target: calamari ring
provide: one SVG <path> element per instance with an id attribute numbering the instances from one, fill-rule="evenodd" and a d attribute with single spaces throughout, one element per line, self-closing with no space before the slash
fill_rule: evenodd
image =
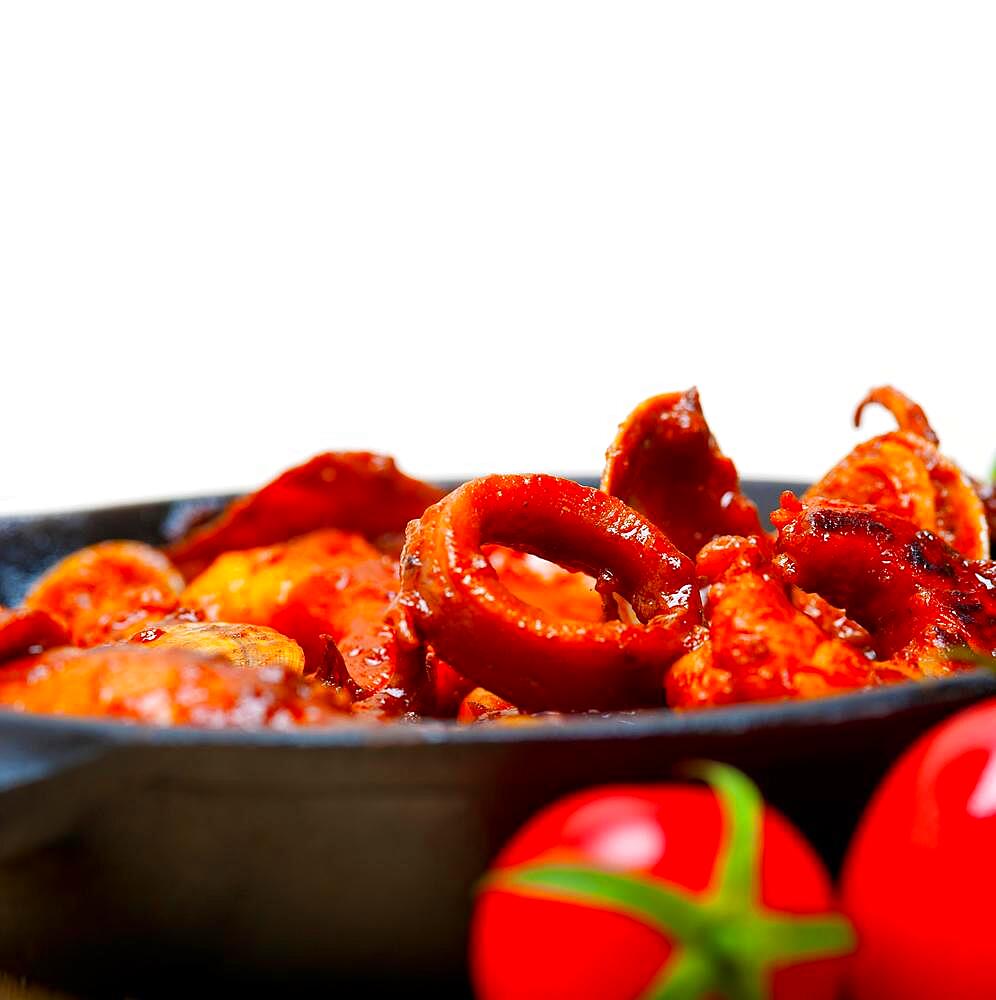
<path id="1" fill-rule="evenodd" d="M 616 709 L 661 704 L 663 674 L 684 649 L 684 640 L 700 620 L 701 610 L 693 564 L 658 529 L 618 499 L 572 481 L 545 475 L 506 475 L 481 478 L 464 484 L 409 525 L 401 566 L 404 601 L 417 634 L 468 679 L 522 708 L 544 710 Z M 503 586 L 481 548 L 490 542 L 527 550 L 574 571 L 584 571 L 629 600 L 639 620 L 635 625 L 614 621 L 596 622 L 559 618 L 521 601 Z"/>

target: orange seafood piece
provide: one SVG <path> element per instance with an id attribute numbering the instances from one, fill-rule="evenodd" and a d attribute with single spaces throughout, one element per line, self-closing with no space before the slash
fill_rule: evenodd
<path id="1" fill-rule="evenodd" d="M 936 533 L 970 560 L 989 556 L 989 530 L 985 505 L 971 481 L 954 463 L 939 452 L 936 446 L 937 439 L 921 408 L 895 389 L 887 386 L 874 389 L 858 408 L 854 419 L 858 420 L 868 402 L 877 402 L 888 407 L 900 423 L 900 430 L 873 438 L 857 446 L 804 494 L 804 501 L 822 497 L 872 505 L 910 520 L 918 527 Z"/>
<path id="2" fill-rule="evenodd" d="M 929 422 L 922 407 L 893 386 L 886 385 L 871 389 L 862 401 L 858 404 L 853 417 L 854 426 L 859 428 L 864 409 L 871 403 L 876 403 L 889 410 L 895 419 L 900 430 L 911 433 L 934 445 L 939 445 L 939 439 Z"/>
<path id="3" fill-rule="evenodd" d="M 407 713 L 421 707 L 423 682 L 428 683 L 423 654 L 400 634 L 393 603 L 399 585 L 394 564 L 389 560 L 380 558 L 349 568 L 341 568 L 310 575 L 290 591 L 286 603 L 272 618 L 274 627 L 297 638 L 306 649 L 316 635 L 324 647 L 332 640 L 341 655 L 354 695 L 354 711 L 386 715 Z"/>
<path id="4" fill-rule="evenodd" d="M 184 583 L 183 578 L 163 553 L 150 546 L 135 541 L 106 541 L 82 549 L 68 556 L 48 571 L 32 588 L 25 601 L 26 608 L 46 612 L 66 627 L 75 646 L 86 647 L 125 638 L 146 623 L 157 621 L 175 609 Z"/>
<path id="5" fill-rule="evenodd" d="M 693 647 L 673 664 L 665 679 L 666 700 L 669 707 L 679 710 L 712 707 L 734 703 L 736 699 L 731 672 L 718 668 L 714 662 L 708 628 L 704 628 L 696 632 Z"/>
<path id="6" fill-rule="evenodd" d="M 483 688 L 478 687 L 469 692 L 461 703 L 457 715 L 457 721 L 463 723 L 469 723 L 494 720 L 516 716 L 520 714 L 517 708 L 509 702 Z"/>
<path id="7" fill-rule="evenodd" d="M 8 609 L 0 607 L 0 662 L 26 653 L 39 652 L 44 648 L 68 644 L 69 636 L 65 628 L 44 610 Z"/>
<path id="8" fill-rule="evenodd" d="M 793 605 L 783 583 L 771 576 L 767 545 L 756 538 L 726 537 L 714 540 L 699 553 L 698 567 L 701 575 L 712 581 L 706 605 L 709 636 L 674 665 L 665 680 L 669 706 L 691 708 L 738 702 L 817 697 L 879 683 L 874 664 L 851 645 L 827 634 L 817 623 Z"/>
<path id="9" fill-rule="evenodd" d="M 367 452 L 335 452 L 322 454 L 285 472 L 257 492 L 232 502 L 221 514 L 165 549 L 189 581 L 222 553 L 274 544 L 327 527 L 360 534 L 370 541 L 390 543 L 389 535 L 399 542 L 408 520 L 419 517 L 428 506 L 442 497 L 444 491 L 401 474 L 392 458 Z"/>
<path id="10" fill-rule="evenodd" d="M 982 654 L 996 654 L 996 563 L 967 560 L 939 537 L 894 514 L 877 507 L 823 499 L 801 503 L 789 492 L 782 497 L 782 508 L 771 516 L 778 528 L 775 563 L 785 580 L 807 591 L 818 592 L 865 627 L 872 636 L 878 656 L 920 669 L 927 675 L 943 674 L 955 668 L 945 651 L 962 646 Z"/>
<path id="11" fill-rule="evenodd" d="M 840 640 L 866 654 L 873 652 L 872 638 L 866 629 L 848 617 L 843 610 L 835 607 L 818 594 L 808 593 L 796 587 L 789 587 L 789 594 L 793 606 L 816 623 L 826 635 Z"/>
<path id="12" fill-rule="evenodd" d="M 348 702 L 330 688 L 301 678 L 290 671 L 275 667 L 251 671 L 235 667 L 223 659 L 172 648 L 155 649 L 126 642 L 87 650 L 59 649 L 9 663 L 0 672 L 0 705 L 22 711 L 77 716 L 109 717 L 158 725 L 182 724 L 208 728 L 287 728 L 333 724 L 348 718 Z"/>
<path id="13" fill-rule="evenodd" d="M 147 627 L 133 636 L 130 641 L 157 648 L 175 648 L 223 658 L 234 666 L 252 669 L 280 667 L 296 674 L 304 674 L 305 655 L 298 643 L 274 629 L 263 626 L 241 623 L 190 621 L 170 621 Z"/>
<path id="14" fill-rule="evenodd" d="M 595 581 L 585 574 L 570 572 L 555 564 L 534 555 L 499 545 L 484 545 L 482 551 L 494 569 L 500 583 L 516 598 L 550 615 L 587 621 L 601 621 L 605 603 L 595 588 Z M 433 682 L 435 715 L 456 716 L 462 702 L 475 686 L 428 647 L 426 651 L 426 665 Z"/>
<path id="15" fill-rule="evenodd" d="M 473 681 L 467 679 L 437 655 L 431 645 L 425 648 L 425 660 L 427 672 L 431 682 L 432 698 L 432 711 L 434 715 L 445 718 L 451 718 L 456 716 L 464 699 L 476 686 Z"/>
<path id="16" fill-rule="evenodd" d="M 409 525 L 402 561 L 403 604 L 407 607 L 416 633 L 461 674 L 521 708 L 566 710 L 605 709 L 660 703 L 663 672 L 684 649 L 683 641 L 699 619 L 700 607 L 693 566 L 660 531 L 614 497 L 567 480 L 545 475 L 489 476 L 466 483 Z M 582 571 L 629 600 L 639 621 L 632 625 L 620 621 L 594 622 L 560 618 L 523 602 L 505 588 L 481 548 L 490 542 L 529 551 L 575 572 Z"/>
<path id="17" fill-rule="evenodd" d="M 983 504 L 986 514 L 990 543 L 990 557 L 996 559 L 996 482 L 991 482 L 987 484 L 976 484 L 976 490 Z"/>
<path id="18" fill-rule="evenodd" d="M 763 534 L 756 507 L 741 493 L 735 464 L 720 451 L 703 414 L 696 388 L 685 391 L 657 396 L 642 402 L 623 423 L 607 454 L 601 490 L 618 497 L 661 529 L 681 551 L 693 558 L 705 543 L 719 535 L 759 535 Z"/>
<path id="19" fill-rule="evenodd" d="M 400 657 L 396 630 L 387 615 L 399 588 L 397 565 L 360 536 L 327 528 L 278 545 L 226 553 L 189 584 L 182 597 L 183 604 L 198 610 L 211 621 L 242 622 L 267 626 L 296 641 L 304 651 L 307 673 L 324 675 L 327 662 L 327 642 L 329 638 L 339 648 L 360 701 L 379 689 L 404 687 L 396 675 Z"/>
<path id="20" fill-rule="evenodd" d="M 274 545 L 227 552 L 218 557 L 207 569 L 192 580 L 181 594 L 183 606 L 200 611 L 208 621 L 234 621 L 271 625 L 270 619 L 284 607 L 293 587 L 316 573 L 328 570 L 349 569 L 372 562 L 379 565 L 391 562 L 360 536 L 331 528 L 301 536 L 290 541 Z M 320 654 L 320 650 L 316 644 L 304 650 Z"/>

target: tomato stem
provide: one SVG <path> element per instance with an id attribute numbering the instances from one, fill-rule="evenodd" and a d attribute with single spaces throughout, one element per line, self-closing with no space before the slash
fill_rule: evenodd
<path id="1" fill-rule="evenodd" d="M 720 802 L 721 809 L 727 821 L 724 825 L 725 842 L 714 870 L 713 891 L 717 900 L 736 906 L 755 901 L 758 895 L 759 870 L 763 800 L 755 784 L 741 772 L 731 767 L 710 762 L 697 762 L 686 766 L 685 771 L 691 776 L 699 778 L 711 786 Z"/>
<path id="2" fill-rule="evenodd" d="M 671 933 L 675 927 L 681 927 L 688 937 L 696 936 L 703 924 L 701 904 L 690 892 L 645 876 L 610 872 L 585 865 L 543 864 L 495 872 L 482 881 L 481 888 L 509 891 L 532 897 L 569 900 L 587 905 L 595 904 L 604 908 L 626 913 L 664 933 Z"/>
<path id="3" fill-rule="evenodd" d="M 644 993 L 640 1000 L 695 1000 L 705 994 L 714 984 L 715 973 L 709 958 L 700 952 L 689 949 L 683 949 L 676 958 L 665 964 L 655 979 Z"/>

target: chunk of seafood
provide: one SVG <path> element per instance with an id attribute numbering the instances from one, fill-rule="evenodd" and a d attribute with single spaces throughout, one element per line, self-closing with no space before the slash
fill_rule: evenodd
<path id="1" fill-rule="evenodd" d="M 326 686 L 301 678 L 292 671 L 275 666 L 250 671 L 232 666 L 227 660 L 175 648 L 144 647 L 127 642 L 85 650 L 57 649 L 11 662 L 0 671 L 0 705 L 21 711 L 66 715 L 111 717 L 162 726 L 180 724 L 209 728 L 287 728 L 328 725 L 348 719 L 348 701 Z"/>
<path id="2" fill-rule="evenodd" d="M 895 419 L 899 430 L 913 434 L 936 446 L 940 441 L 928 420 L 922 407 L 893 386 L 886 385 L 872 388 L 857 406 L 853 418 L 854 426 L 859 428 L 865 408 L 870 404 L 878 404 L 889 410 Z"/>
<path id="3" fill-rule="evenodd" d="M 321 636 L 327 634 L 341 640 L 355 619 L 367 625 L 372 616 L 379 625 L 398 587 L 395 566 L 360 536 L 329 529 L 276 545 L 224 553 L 188 585 L 182 596 L 183 605 L 201 612 L 207 620 L 250 623 L 274 628 L 298 642 L 304 651 L 309 672 L 316 672 L 324 657 L 325 646 Z"/>
<path id="4" fill-rule="evenodd" d="M 996 563 L 967 560 L 941 538 L 896 515 L 875 506 L 821 499 L 800 503 L 791 493 L 783 494 L 782 507 L 771 516 L 778 528 L 776 564 L 785 580 L 808 591 L 815 591 L 845 611 L 871 633 L 878 657 L 917 668 L 930 677 L 955 669 L 945 653 L 952 648 L 967 647 L 977 653 L 996 654 Z"/>
<path id="5" fill-rule="evenodd" d="M 996 482 L 992 481 L 986 484 L 976 483 L 976 491 L 985 509 L 990 542 L 990 557 L 996 560 Z"/>
<path id="6" fill-rule="evenodd" d="M 822 497 L 872 505 L 909 520 L 919 528 L 935 533 L 970 560 L 989 556 L 989 528 L 984 503 L 971 480 L 953 462 L 938 451 L 937 438 L 920 407 L 894 388 L 887 386 L 872 390 L 858 408 L 855 417 L 857 423 L 867 403 L 876 402 L 886 406 L 896 417 L 901 429 L 871 439 L 857 446 L 804 494 L 805 501 Z"/>
<path id="7" fill-rule="evenodd" d="M 595 582 L 588 574 L 571 572 L 537 556 L 500 545 L 483 545 L 482 551 L 494 570 L 500 582 L 515 598 L 554 617 L 584 621 L 601 621 L 605 602 L 596 589 Z M 433 685 L 434 715 L 454 717 L 461 711 L 461 704 L 476 686 L 435 653 L 430 645 L 426 650 L 426 664 Z M 473 711 L 468 706 L 463 714 Z"/>
<path id="8" fill-rule="evenodd" d="M 233 502 L 220 515 L 168 546 L 166 551 L 189 581 L 206 567 L 224 552 L 268 546 L 321 529 L 333 528 L 356 533 L 397 553 L 406 524 L 443 496 L 443 491 L 402 474 L 390 457 L 364 452 L 324 453 L 286 471 L 258 491 Z"/>
<path id="9" fill-rule="evenodd" d="M 169 614 L 177 608 L 179 595 L 184 585 L 183 578 L 164 554 L 151 546 L 132 541 L 106 541 L 82 549 L 68 556 L 45 573 L 35 584 L 24 601 L 28 610 L 44 611 L 66 627 L 74 646 L 88 647 L 125 638 L 138 629 Z"/>
<path id="10" fill-rule="evenodd" d="M 69 635 L 65 628 L 48 613 L 40 610 L 10 609 L 0 607 L 0 663 L 17 656 L 38 652 L 45 648 L 69 644 Z"/>
<path id="11" fill-rule="evenodd" d="M 478 687 L 469 692 L 460 705 L 457 715 L 457 721 L 463 723 L 470 723 L 495 720 L 517 716 L 520 714 L 517 708 L 509 702 L 483 688 Z"/>
<path id="12" fill-rule="evenodd" d="M 303 674 L 305 665 L 304 653 L 298 643 L 272 628 L 253 624 L 206 621 L 174 621 L 148 626 L 132 636 L 130 641 L 157 648 L 175 648 L 222 658 L 234 666 L 252 669 L 278 667 L 296 674 Z"/>
<path id="13" fill-rule="evenodd" d="M 660 703 L 663 672 L 684 651 L 683 640 L 701 616 L 693 565 L 655 527 L 616 498 L 565 479 L 541 475 L 487 477 L 466 483 L 410 524 L 402 558 L 403 604 L 408 610 L 414 632 L 466 678 L 523 708 L 566 710 L 605 709 Z M 639 621 L 635 623 L 566 620 L 524 603 L 505 588 L 481 548 L 490 542 L 529 551 L 575 572 L 584 572 L 629 601 Z"/>
<path id="14" fill-rule="evenodd" d="M 406 676 L 412 659 L 401 656 L 396 626 L 389 613 L 399 588 L 397 564 L 359 536 L 327 528 L 274 546 L 226 553 L 189 584 L 182 597 L 183 604 L 199 611 L 210 621 L 244 622 L 270 627 L 299 643 L 304 652 L 307 674 L 326 675 L 329 640 L 337 647 L 353 684 L 357 707 L 364 701 L 364 711 L 389 709 L 384 699 L 368 700 L 377 693 L 392 693 L 387 702 L 395 703 L 398 715 L 413 710 L 411 683 L 416 679 Z"/>
<path id="15" fill-rule="evenodd" d="M 720 535 L 762 535 L 762 529 L 756 508 L 741 492 L 735 464 L 721 452 L 704 417 L 696 388 L 687 391 L 657 396 L 643 402 L 625 419 L 606 455 L 606 463 L 601 485 L 603 491 L 619 498 L 658 527 L 684 553 L 693 558 L 705 543 Z"/>
<path id="16" fill-rule="evenodd" d="M 705 609 L 710 633 L 701 634 L 697 645 L 673 666 L 666 679 L 668 702 L 672 707 L 691 708 L 738 702 L 818 697 L 880 683 L 874 663 L 853 646 L 831 634 L 794 605 L 785 585 L 772 574 L 767 543 L 756 538 L 720 537 L 701 549 L 697 564 L 700 575 L 711 582 Z"/>

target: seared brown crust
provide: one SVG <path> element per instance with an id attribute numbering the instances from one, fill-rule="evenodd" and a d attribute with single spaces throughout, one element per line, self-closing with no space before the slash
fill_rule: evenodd
<path id="1" fill-rule="evenodd" d="M 996 653 L 996 566 L 988 562 L 967 560 L 939 537 L 892 513 L 875 507 L 832 500 L 798 501 L 788 493 L 773 518 L 779 529 L 776 563 L 786 581 L 819 594 L 843 609 L 870 632 L 880 659 L 894 658 L 929 673 L 949 671 L 953 666 L 945 657 L 946 651 L 963 645 L 979 653 Z"/>

